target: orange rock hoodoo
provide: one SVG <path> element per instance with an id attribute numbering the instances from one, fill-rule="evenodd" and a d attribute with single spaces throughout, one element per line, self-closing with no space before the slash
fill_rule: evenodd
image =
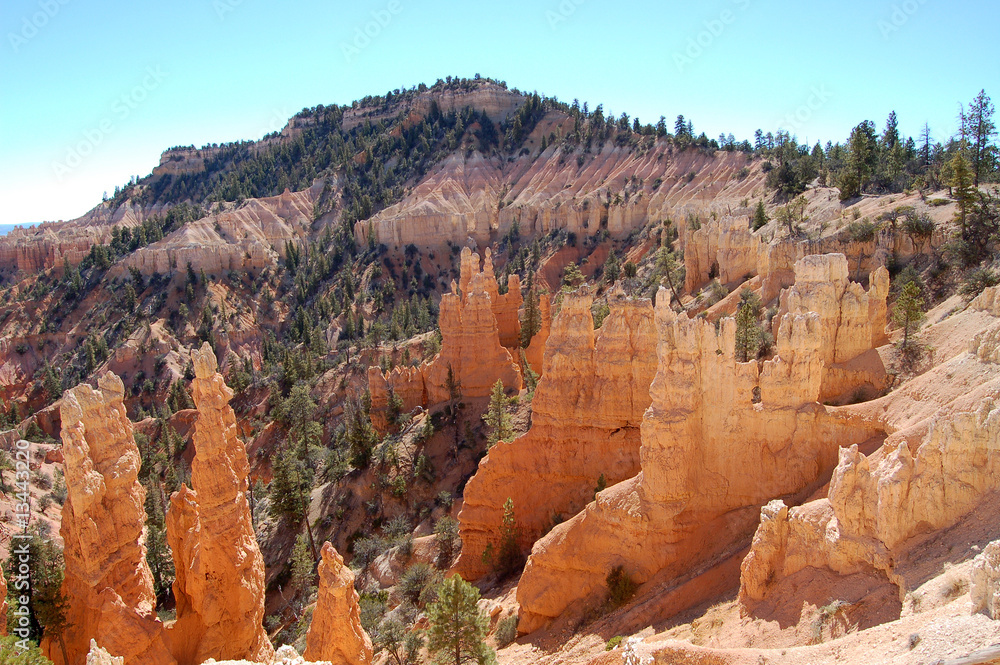
<path id="1" fill-rule="evenodd" d="M 175 653 L 181 665 L 200 663 L 206 659 L 245 659 L 269 663 L 275 653 L 262 626 L 265 595 L 264 563 L 255 535 L 246 493 L 249 468 L 245 448 L 237 436 L 235 414 L 229 404 L 233 394 L 218 371 L 217 362 L 211 347 L 206 344 L 192 353 L 195 375 L 191 391 L 199 413 L 193 438 L 196 453 L 192 465 L 192 490 L 184 487 L 172 496 L 168 520 L 168 540 L 174 554 L 177 576 L 173 587 L 177 603 L 177 621 L 172 632 Z"/>
<path id="2" fill-rule="evenodd" d="M 156 617 L 152 575 L 147 563 L 143 537 L 145 490 L 137 479 L 141 459 L 123 402 L 124 384 L 110 372 L 99 379 L 97 390 L 85 384 L 66 392 L 61 405 L 62 435 L 68 495 L 64 505 L 60 532 L 64 541 L 65 573 L 63 592 L 70 601 L 62 639 L 45 639 L 42 646 L 48 658 L 58 665 L 84 665 L 91 639 L 125 660 L 126 665 L 170 665 L 176 662 L 163 643 L 163 626 Z"/>
<path id="3" fill-rule="evenodd" d="M 551 527 L 554 517 L 574 515 L 592 500 L 602 475 L 608 486 L 632 477 L 639 471 L 639 425 L 650 402 L 649 387 L 656 370 L 656 334 L 650 300 L 609 299 L 610 313 L 599 330 L 595 330 L 591 310 L 593 296 L 586 292 L 566 296 L 549 337 L 543 375 L 533 399 L 532 429 L 512 442 L 495 444 L 466 487 L 460 520 L 463 549 L 456 571 L 471 580 L 489 572 L 480 557 L 487 543 L 499 541 L 504 502 L 512 495 L 511 486 L 519 487 L 513 499 L 523 547 L 527 552 L 533 542 Z M 529 476 L 531 483 L 519 482 Z"/>
<path id="4" fill-rule="evenodd" d="M 489 250 L 486 254 L 485 270 L 479 271 L 479 256 L 466 247 L 461 254 L 461 293 L 453 282 L 452 293 L 443 295 L 440 306 L 439 324 L 442 337 L 441 352 L 434 360 L 419 367 L 397 368 L 385 376 L 377 366 L 370 367 L 368 375 L 373 425 L 383 430 L 388 426 L 386 414 L 390 389 L 402 400 L 405 411 L 420 405 L 434 405 L 449 401 L 448 378 L 449 369 L 461 386 L 462 396 L 470 398 L 487 397 L 498 379 L 509 389 L 520 390 L 522 383 L 520 371 L 510 352 L 501 342 L 502 337 L 519 347 L 520 326 L 516 312 L 522 303 L 518 278 L 512 275 L 508 294 L 499 295 Z"/>
<path id="5" fill-rule="evenodd" d="M 334 665 L 370 665 L 373 658 L 373 647 L 370 638 L 361 626 L 359 596 L 354 587 L 354 575 L 331 543 L 327 542 L 322 546 L 321 559 L 318 569 L 319 583 L 318 598 L 307 637 L 307 646 L 303 656 L 308 661 L 328 661 Z"/>
<path id="6" fill-rule="evenodd" d="M 620 564 L 639 583 L 658 575 L 660 579 L 675 579 L 699 569 L 705 570 L 737 552 L 750 538 L 756 528 L 761 506 L 776 496 L 809 496 L 835 467 L 838 447 L 864 441 L 877 432 L 873 426 L 849 422 L 819 403 L 824 366 L 823 327 L 826 312 L 788 312 L 781 317 L 776 336 L 776 355 L 771 361 L 738 363 L 735 354 L 735 320 L 722 318 L 718 330 L 708 321 L 677 316 L 669 307 L 665 291 L 657 298 L 658 370 L 650 388 L 652 402 L 641 424 L 641 474 L 605 491 L 579 515 L 558 526 L 536 543 L 518 587 L 521 632 L 531 632 L 562 613 L 573 603 L 595 599 L 604 592 L 608 572 Z"/>
<path id="7" fill-rule="evenodd" d="M 843 254 L 808 255 L 794 264 L 795 283 L 781 294 L 778 314 L 816 312 L 820 315 L 823 374 L 820 401 L 850 398 L 858 389 L 878 393 L 886 386 L 887 375 L 879 355 L 874 349 L 885 341 L 886 302 L 889 286 L 889 273 L 883 266 L 870 275 L 871 290 L 867 294 L 859 283 L 849 281 L 847 258 Z"/>

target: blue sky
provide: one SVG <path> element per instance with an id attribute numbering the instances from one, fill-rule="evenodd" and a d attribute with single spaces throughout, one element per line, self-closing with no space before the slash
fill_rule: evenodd
<path id="1" fill-rule="evenodd" d="M 413 0 L 303 0 L 281 3 L 270 0 L 175 0 L 168 2 L 53 0 L 4 0 L 0 21 L 0 225 L 78 217 L 131 176 L 148 174 L 166 147 L 255 138 L 281 128 L 289 116 L 309 105 L 339 103 L 452 75 L 472 77 L 476 72 L 568 101 L 574 98 L 649 121 L 684 113 L 699 132 L 749 138 L 756 128 L 786 127 L 803 140 L 844 140 L 854 124 L 870 118 L 881 128 L 890 110 L 897 110 L 903 132 L 916 135 L 926 120 L 937 140 L 954 133 L 959 102 L 968 103 L 981 88 L 1000 102 L 1000 60 L 995 53 L 1000 4 L 989 0 L 945 3 L 939 0 L 804 2 L 749 0 L 685 2 L 578 0 L 508 0 L 502 3 Z M 355 41 L 366 28 L 373 38 Z"/>

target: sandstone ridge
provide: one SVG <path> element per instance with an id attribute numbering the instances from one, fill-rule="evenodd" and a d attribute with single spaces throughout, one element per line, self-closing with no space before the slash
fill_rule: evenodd
<path id="1" fill-rule="evenodd" d="M 543 373 L 533 400 L 532 428 L 523 437 L 493 446 L 466 487 L 460 519 L 463 548 L 456 570 L 466 578 L 477 578 L 488 571 L 480 556 L 488 543 L 499 543 L 504 501 L 511 496 L 511 487 L 519 486 L 513 505 L 525 553 L 551 525 L 554 517 L 574 515 L 590 501 L 602 479 L 608 486 L 634 476 L 639 470 L 639 426 L 650 401 L 648 388 L 656 369 L 654 313 L 650 301 L 610 298 L 610 312 L 599 330 L 595 330 L 591 310 L 593 297 L 587 290 L 565 297 L 547 340 Z M 532 483 L 522 484 L 519 480 L 530 477 Z"/>
<path id="2" fill-rule="evenodd" d="M 656 308 L 658 370 L 650 387 L 651 403 L 641 424 L 640 474 L 603 492 L 581 514 L 558 526 L 535 544 L 518 588 L 521 632 L 533 632 L 574 604 L 601 596 L 608 573 L 619 564 L 640 584 L 655 575 L 670 577 L 730 555 L 752 536 L 761 507 L 774 497 L 802 495 L 814 490 L 835 467 L 839 446 L 864 441 L 879 433 L 873 425 L 847 420 L 819 404 L 827 350 L 824 346 L 824 313 L 789 311 L 779 318 L 774 359 L 739 363 L 735 355 L 735 320 L 723 318 L 717 330 L 709 321 L 678 316 L 669 306 L 669 297 L 661 291 Z M 821 265 L 836 266 L 843 257 L 820 257 Z"/>

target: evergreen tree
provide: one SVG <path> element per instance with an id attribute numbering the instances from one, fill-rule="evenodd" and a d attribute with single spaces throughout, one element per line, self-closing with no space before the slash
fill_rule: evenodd
<path id="1" fill-rule="evenodd" d="M 675 120 L 674 129 L 674 134 L 676 138 L 681 138 L 686 136 L 687 130 L 687 126 L 685 118 L 682 114 L 679 114 Z"/>
<path id="2" fill-rule="evenodd" d="M 479 610 L 477 603 L 480 597 L 479 590 L 456 575 L 441 582 L 437 589 L 437 600 L 426 607 L 429 622 L 427 647 L 438 663 L 450 665 L 462 665 L 469 662 L 484 665 L 496 663 L 494 650 L 485 644 L 489 621 Z"/>
<path id="3" fill-rule="evenodd" d="M 916 281 L 910 280 L 903 285 L 893 311 L 893 317 L 895 322 L 902 327 L 904 336 L 900 347 L 905 351 L 909 351 L 913 347 L 919 327 L 924 317 L 923 309 L 923 299 L 920 294 L 920 289 Z"/>
<path id="4" fill-rule="evenodd" d="M 985 90 L 981 90 L 968 109 L 963 115 L 963 136 L 967 144 L 967 149 L 972 175 L 973 186 L 978 187 L 981 181 L 995 169 L 997 154 L 997 147 L 993 144 L 993 140 L 997 135 L 997 130 L 993 118 L 995 108 L 989 97 L 985 95 Z"/>
<path id="5" fill-rule="evenodd" d="M 841 191 L 840 197 L 842 201 L 859 196 L 869 184 L 878 161 L 877 143 L 874 125 L 871 121 L 864 121 L 854 128 L 851 133 L 848 144 L 848 153 L 845 165 L 838 184 Z"/>
<path id="6" fill-rule="evenodd" d="M 303 594 L 307 595 L 314 578 L 313 569 L 315 562 L 311 554 L 307 534 L 299 534 L 294 544 L 291 560 L 291 566 L 290 589 L 291 593 L 296 595 Z"/>
<path id="7" fill-rule="evenodd" d="M 949 184 L 952 189 L 952 195 L 958 203 L 958 210 L 956 216 L 960 226 L 960 232 L 964 240 L 966 234 L 968 217 L 971 212 L 975 202 L 975 193 L 972 180 L 973 176 L 965 157 L 961 152 L 957 152 L 950 163 L 952 176 Z"/>
<path id="8" fill-rule="evenodd" d="M 524 306 L 524 313 L 521 323 L 521 344 L 522 348 L 527 348 L 530 344 L 532 338 L 540 331 L 542 323 L 539 305 L 539 297 L 534 287 L 533 271 L 528 273 L 527 288 L 527 293 Z"/>
<path id="9" fill-rule="evenodd" d="M 676 302 L 679 306 L 683 307 L 676 285 L 681 283 L 684 267 L 671 250 L 666 245 L 658 249 L 656 274 L 660 280 L 665 281 L 671 292 L 672 302 Z"/>
<path id="10" fill-rule="evenodd" d="M 740 301 L 736 316 L 735 346 L 737 361 L 746 362 L 756 358 L 762 339 L 762 329 L 759 322 L 761 307 L 760 298 L 746 287 L 740 294 Z"/>
<path id="11" fill-rule="evenodd" d="M 565 268 L 562 282 L 565 289 L 574 289 L 584 281 L 584 277 L 578 266 L 574 263 L 570 263 Z"/>
<path id="12" fill-rule="evenodd" d="M 489 405 L 487 411 L 482 417 L 487 426 L 487 435 L 488 445 L 492 447 L 497 442 L 510 439 L 513 435 L 512 420 L 510 415 L 505 411 L 509 401 L 504 392 L 504 387 L 502 381 L 498 379 L 492 388 Z"/>
<path id="13" fill-rule="evenodd" d="M 758 230 L 764 226 L 769 221 L 764 204 L 762 199 L 758 201 L 758 202 L 753 215 L 752 226 L 754 231 Z"/>
<path id="14" fill-rule="evenodd" d="M 925 122 L 920 134 L 921 146 L 919 152 L 919 161 L 921 168 L 925 169 L 931 165 L 931 141 L 932 139 L 929 124 Z"/>
<path id="15" fill-rule="evenodd" d="M 615 251 L 611 251 L 604 265 L 603 271 L 605 280 L 609 285 L 613 285 L 621 276 L 621 263 Z"/>
<path id="16" fill-rule="evenodd" d="M 146 559 L 152 573 L 155 592 L 158 598 L 165 598 L 170 591 L 175 577 L 175 572 L 173 560 L 166 535 L 165 515 L 159 481 L 151 479 L 147 485 L 145 506 L 147 517 Z"/>
<path id="17" fill-rule="evenodd" d="M 280 451 L 273 461 L 273 476 L 269 492 L 271 500 L 269 511 L 272 516 L 287 519 L 293 524 L 299 524 L 306 516 L 309 507 L 313 476 L 312 472 L 298 456 L 294 448 L 286 445 Z"/>
<path id="18" fill-rule="evenodd" d="M 456 552 L 460 546 L 461 542 L 459 536 L 459 524 L 457 520 L 449 515 L 446 515 L 438 520 L 434 527 L 435 541 L 438 548 L 438 555 L 436 561 L 438 568 L 445 570 L 450 568 Z"/>

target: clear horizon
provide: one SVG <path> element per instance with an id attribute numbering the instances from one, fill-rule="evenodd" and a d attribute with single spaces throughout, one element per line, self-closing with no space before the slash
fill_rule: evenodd
<path id="1" fill-rule="evenodd" d="M 291 8 L 262 0 L 181 0 L 166 7 L 114 1 L 97 8 L 67 0 L 12 0 L 3 8 L 0 81 L 9 93 L 0 103 L 0 191 L 6 201 L 0 224 L 28 224 L 79 217 L 131 177 L 148 175 L 167 147 L 257 139 L 280 128 L 300 109 L 321 104 L 339 104 L 451 76 L 490 76 L 515 87 L 638 117 L 646 123 L 683 114 L 712 139 L 724 132 L 749 140 L 755 130 L 787 129 L 803 142 L 843 142 L 856 123 L 872 119 L 881 130 L 890 111 L 898 112 L 901 132 L 916 138 L 926 121 L 936 141 L 945 140 L 957 130 L 957 111 L 982 89 L 995 96 L 1000 64 L 991 53 L 1000 7 L 983 1 L 949 5 L 919 0 L 866 3 L 856 0 L 823 6 L 732 0 L 685 6 L 643 0 L 627 6 L 596 0 L 513 1 L 500 6 L 414 0 L 378 0 L 345 7 L 307 0 Z"/>

